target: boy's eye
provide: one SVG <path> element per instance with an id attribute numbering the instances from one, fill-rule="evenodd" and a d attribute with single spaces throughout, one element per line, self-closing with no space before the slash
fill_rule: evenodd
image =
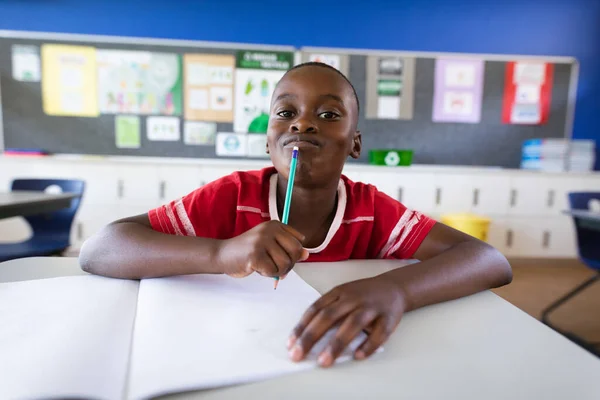
<path id="1" fill-rule="evenodd" d="M 292 118 L 294 115 L 294 113 L 290 111 L 281 111 L 277 113 L 277 115 L 283 118 Z"/>
<path id="2" fill-rule="evenodd" d="M 324 119 L 335 119 L 339 117 L 339 115 L 335 113 L 331 112 L 324 112 L 320 114 L 319 113 L 319 118 L 320 117 Z"/>

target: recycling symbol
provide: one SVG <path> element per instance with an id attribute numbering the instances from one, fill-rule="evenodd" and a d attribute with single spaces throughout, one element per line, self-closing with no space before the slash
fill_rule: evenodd
<path id="1" fill-rule="evenodd" d="M 400 160 L 400 159 L 399 155 L 395 152 L 388 152 L 384 159 L 385 164 L 389 166 L 396 166 L 399 164 Z"/>

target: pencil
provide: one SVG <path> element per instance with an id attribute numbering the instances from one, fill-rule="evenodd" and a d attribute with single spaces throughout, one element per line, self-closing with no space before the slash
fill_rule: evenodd
<path id="1" fill-rule="evenodd" d="M 293 148 L 289 174 L 284 205 L 282 218 L 281 221 L 282 223 L 287 225 L 289 216 L 292 195 L 296 169 L 299 149 L 296 145 Z M 274 286 L 274 290 L 276 289 L 279 281 L 279 277 L 275 277 Z"/>

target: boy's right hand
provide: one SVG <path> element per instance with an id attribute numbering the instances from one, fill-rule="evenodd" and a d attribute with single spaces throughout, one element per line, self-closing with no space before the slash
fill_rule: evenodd
<path id="1" fill-rule="evenodd" d="M 273 220 L 260 224 L 239 236 L 223 241 L 218 251 L 217 261 L 222 267 L 224 273 L 233 277 L 245 277 L 256 271 L 261 275 L 271 277 L 284 276 L 292 269 L 296 262 L 306 260 L 310 254 L 303 248 L 302 243 L 305 239 L 303 235 L 291 227 L 278 221 Z"/>

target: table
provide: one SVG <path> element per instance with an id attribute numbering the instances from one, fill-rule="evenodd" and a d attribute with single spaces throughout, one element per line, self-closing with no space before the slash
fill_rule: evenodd
<path id="1" fill-rule="evenodd" d="M 80 195 L 72 193 L 50 194 L 42 192 L 28 191 L 14 191 L 12 192 L 0 193 L 0 219 L 18 216 L 23 216 L 47 213 L 57 211 L 61 209 L 70 207 L 71 201 Z"/>
<path id="2" fill-rule="evenodd" d="M 178 394 L 162 397 L 166 399 L 338 399 L 523 399 L 600 399 L 600 360 L 564 338 L 560 335 L 491 292 L 487 291 L 472 296 L 416 310 L 405 315 L 398 329 L 385 345 L 385 351 L 365 361 L 346 363 L 327 370 L 318 369 L 255 383 L 212 390 Z M 321 293 L 340 283 L 378 274 L 400 266 L 398 261 L 352 261 L 340 263 L 312 263 L 300 264 L 295 268 L 298 274 Z M 83 274 L 75 258 L 27 258 L 0 263 L 0 282 Z"/>

